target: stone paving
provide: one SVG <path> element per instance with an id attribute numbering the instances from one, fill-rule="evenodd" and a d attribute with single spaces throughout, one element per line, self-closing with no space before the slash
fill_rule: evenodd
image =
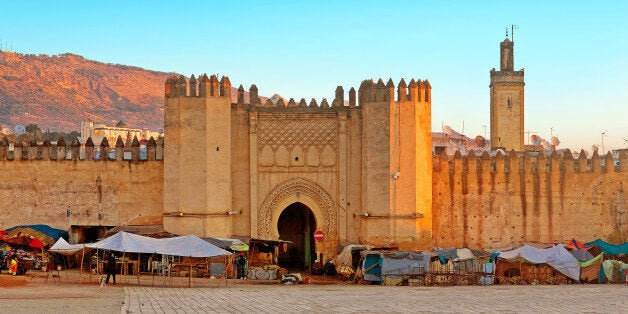
<path id="1" fill-rule="evenodd" d="M 254 284 L 250 281 L 194 279 L 192 283 L 193 288 L 186 288 L 189 279 L 169 280 L 162 278 L 144 278 L 139 286 L 136 280 L 120 280 L 118 285 L 98 286 L 96 276 L 91 277 L 71 271 L 61 273 L 61 279 L 46 282 L 46 273 L 30 273 L 26 276 L 16 276 L 0 275 L 0 313 L 250 313 L 348 313 L 367 312 L 400 313 L 430 312 L 439 313 L 489 312 L 494 313 L 565 313 L 618 313 L 628 311 L 628 284 L 580 285 L 464 286 L 446 287 L 430 287 L 412 286 L 408 287 L 351 285 L 338 282 L 334 284 L 306 284 L 300 285 Z"/>
<path id="2" fill-rule="evenodd" d="M 370 312 L 401 313 L 427 312 L 446 313 L 484 312 L 549 313 L 577 312 L 596 313 L 618 313 L 628 310 L 628 286 L 624 285 L 501 286 L 449 287 L 411 287 L 324 285 L 300 285 L 292 286 L 270 285 L 239 285 L 232 287 L 202 288 L 171 288 L 129 287 L 125 288 L 125 298 L 121 313 L 251 313 L 301 313 L 305 312 L 324 313 L 347 313 Z"/>

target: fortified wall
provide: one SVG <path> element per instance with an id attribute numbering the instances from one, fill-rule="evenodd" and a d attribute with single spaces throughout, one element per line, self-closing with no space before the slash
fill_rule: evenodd
<path id="1" fill-rule="evenodd" d="M 611 154 L 600 156 L 596 153 L 588 160 L 583 152 L 574 160 L 568 149 L 561 157 L 555 153 L 545 155 L 534 152 L 519 153 L 513 151 L 491 157 L 486 153 L 480 156 L 473 155 L 434 156 L 433 188 L 434 212 L 434 245 L 444 247 L 498 248 L 530 242 L 563 243 L 573 238 L 588 241 L 598 238 L 617 243 L 628 241 L 628 212 L 625 189 L 628 182 L 628 157 L 624 154 L 620 155 L 619 166 L 614 166 L 614 160 Z"/>
<path id="2" fill-rule="evenodd" d="M 236 99 L 230 99 L 231 83 L 227 77 L 201 75 L 198 80 L 195 76 L 169 78 L 165 84 L 165 174 L 164 224 L 167 231 L 222 237 L 234 235 L 292 240 L 298 250 L 311 245 L 313 231 L 320 230 L 325 234 L 323 241 L 317 242 L 311 253 L 324 253 L 326 257 L 335 256 L 340 242 L 385 244 L 393 241 L 406 248 L 430 247 L 432 239 L 431 226 L 431 174 L 431 87 L 428 81 L 412 79 L 408 85 L 403 79 L 397 86 L 391 82 L 364 80 L 357 91 L 352 87 L 346 95 L 342 86 L 336 89 L 333 101 L 280 100 L 276 103 L 269 101 L 261 102 L 256 85 L 250 86 L 248 102 L 240 85 Z M 294 205 L 302 207 L 306 218 L 282 221 Z M 306 219 L 311 211 L 313 220 Z"/>
<path id="3" fill-rule="evenodd" d="M 97 147 L 90 139 L 82 146 L 79 142 L 20 146 L 0 140 L 0 227 L 40 223 L 70 230 L 73 241 L 83 242 L 83 228 L 162 223 L 167 231 L 182 234 L 194 233 L 200 236 L 227 237 L 235 235 L 268 238 L 287 238 L 303 247 L 313 246 L 311 254 L 324 253 L 326 259 L 335 255 L 340 242 L 377 244 L 395 243 L 403 250 L 429 249 L 433 246 L 450 247 L 494 248 L 532 242 L 563 242 L 572 238 L 590 240 L 599 237 L 612 242 L 628 241 L 628 215 L 623 184 L 628 183 L 628 161 L 625 154 L 620 155 L 618 167 L 614 165 L 611 155 L 572 158 L 571 153 L 544 155 L 537 152 L 475 155 L 433 156 L 431 150 L 431 87 L 428 81 L 412 80 L 408 84 L 402 79 L 396 86 L 391 82 L 364 80 L 357 91 L 352 87 L 346 96 L 342 86 L 336 89 L 333 101 L 295 100 L 261 103 L 255 84 L 250 87 L 248 101 L 241 85 L 236 99 L 231 100 L 229 78 L 203 75 L 198 79 L 181 77 L 167 80 L 165 88 L 165 142 L 163 146 L 151 140 L 142 148 L 136 138 L 127 148 L 119 136 L 114 148 L 105 140 Z M 311 213 L 314 221 L 282 218 L 296 203 L 304 214 Z M 325 233 L 324 241 L 311 244 L 314 229 Z M 297 224 L 305 229 L 293 229 Z"/>
<path id="4" fill-rule="evenodd" d="M 34 224 L 46 224 L 56 228 L 70 231 L 71 241 L 82 242 L 85 228 L 95 228 L 96 232 L 102 233 L 105 227 L 130 224 L 161 224 L 163 208 L 163 164 L 161 160 L 162 147 L 152 140 L 147 143 L 145 152 L 140 149 L 139 141 L 135 140 L 130 147 L 125 147 L 120 137 L 115 146 L 110 148 L 107 141 L 103 141 L 99 147 L 95 147 L 90 137 L 83 147 L 76 139 L 68 146 L 62 139 L 52 146 L 48 140 L 41 145 L 33 143 L 28 146 L 17 146 L 9 145 L 5 138 L 0 144 L 0 225 L 2 229 L 17 225 Z"/>

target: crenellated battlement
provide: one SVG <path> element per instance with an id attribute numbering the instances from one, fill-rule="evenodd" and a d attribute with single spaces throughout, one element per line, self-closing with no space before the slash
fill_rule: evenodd
<path id="1" fill-rule="evenodd" d="M 117 161 L 159 161 L 163 160 L 163 143 L 159 143 L 152 137 L 142 146 L 136 136 L 127 146 L 119 135 L 115 147 L 110 147 L 109 142 L 105 136 L 99 146 L 95 146 L 90 136 L 83 146 L 76 137 L 68 146 L 63 138 L 59 138 L 55 145 L 52 145 L 50 141 L 46 139 L 40 146 L 35 142 L 31 142 L 26 144 L 19 138 L 13 143 L 9 143 L 5 136 L 0 142 L 0 161 L 26 161 L 33 160 L 56 161 L 72 160 L 73 161 L 100 161 L 104 162 Z"/>
<path id="2" fill-rule="evenodd" d="M 361 84 L 358 92 L 359 96 L 360 104 L 364 102 L 379 102 L 384 101 L 395 102 L 410 102 L 419 103 L 424 102 L 431 103 L 431 86 L 428 80 L 423 81 L 419 79 L 412 78 L 408 86 L 403 78 L 399 83 L 396 92 L 397 96 L 395 100 L 395 86 L 391 78 L 389 79 L 385 85 L 381 78 L 375 83 L 372 79 L 368 80 L 364 80 Z"/>
<path id="3" fill-rule="evenodd" d="M 601 173 L 628 172 L 628 155 L 622 154 L 619 158 L 619 165 L 615 165 L 615 160 L 610 152 L 601 156 L 596 152 L 588 159 L 583 149 L 575 160 L 572 154 L 567 148 L 561 155 L 554 152 L 547 154 L 540 152 L 517 152 L 513 150 L 504 154 L 499 150 L 494 156 L 485 151 L 483 153 L 471 151 L 466 156 L 462 156 L 458 150 L 453 156 L 443 154 L 433 156 L 433 171 L 438 173 L 455 172 L 464 172 L 471 173 L 476 172 L 509 173 L 515 172 L 522 173 L 590 173 L 597 174 Z"/>
<path id="4" fill-rule="evenodd" d="M 219 81 L 217 75 L 208 76 L 207 74 L 202 74 L 197 81 L 195 76 L 191 75 L 189 79 L 182 75 L 178 77 L 174 76 L 167 79 L 165 83 L 165 98 L 192 97 L 206 98 L 209 97 L 222 97 L 231 98 L 231 83 L 228 77 L 223 76 Z"/>
<path id="5" fill-rule="evenodd" d="M 327 98 L 307 100 L 303 98 L 299 99 L 291 98 L 286 101 L 282 99 L 275 101 L 268 99 L 264 101 L 259 97 L 257 85 L 250 85 L 248 101 L 245 95 L 245 90 L 242 85 L 238 86 L 236 99 L 231 99 L 230 91 L 232 83 L 224 75 L 219 81 L 217 75 L 202 74 L 198 79 L 192 74 L 189 79 L 182 75 L 168 78 L 165 83 L 165 98 L 194 97 L 202 98 L 209 97 L 226 97 L 232 100 L 232 104 L 241 107 L 280 110 L 290 108 L 287 110 L 315 109 L 359 108 L 358 104 L 373 102 L 398 102 L 431 103 L 431 86 L 428 80 L 412 79 L 408 86 L 402 78 L 395 91 L 395 85 L 390 78 L 385 85 L 380 77 L 376 83 L 371 79 L 362 82 L 357 92 L 353 87 L 349 89 L 347 96 L 349 101 L 345 102 L 345 91 L 342 86 L 338 86 L 335 91 L 333 100 L 329 101 Z"/>

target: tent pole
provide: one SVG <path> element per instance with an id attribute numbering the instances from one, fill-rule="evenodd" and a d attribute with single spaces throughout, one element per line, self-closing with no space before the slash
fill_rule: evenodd
<path id="1" fill-rule="evenodd" d="M 225 281 L 225 285 L 228 286 L 227 268 L 228 259 L 227 261 L 228 256 L 226 254 L 224 257 L 225 272 L 224 273 Z"/>
<path id="2" fill-rule="evenodd" d="M 189 275 L 189 283 L 188 287 L 191 287 L 191 283 L 192 271 L 192 257 L 190 254 L 190 260 Z"/>
<path id="3" fill-rule="evenodd" d="M 124 263 L 125 253 L 124 251 L 122 256 L 121 263 L 121 277 L 124 277 L 125 279 L 125 285 L 126 283 L 126 276 L 124 276 Z"/>
<path id="4" fill-rule="evenodd" d="M 138 268 L 137 273 L 134 273 L 138 280 L 138 287 L 141 283 L 140 279 L 141 280 L 140 276 L 141 272 L 141 253 L 138 253 L 138 258 L 137 262 Z M 135 267 L 133 267 L 133 271 L 135 272 Z"/>
<path id="5" fill-rule="evenodd" d="M 82 256 L 81 260 L 79 273 L 81 276 L 81 283 L 83 283 L 82 270 L 82 266 L 84 261 L 85 249 L 83 246 L 82 252 Z M 90 273 L 91 275 L 91 270 Z"/>
<path id="6" fill-rule="evenodd" d="M 64 260 L 65 266 L 66 279 L 69 280 L 69 275 L 67 270 L 69 265 L 69 260 L 68 256 L 64 256 L 65 258 L 65 262 Z"/>
<path id="7" fill-rule="evenodd" d="M 96 254 L 96 269 L 95 273 L 98 277 L 98 270 L 99 258 L 98 256 L 99 250 L 97 247 Z M 90 283 L 91 281 L 91 259 L 90 261 Z"/>
<path id="8" fill-rule="evenodd" d="M 155 254 L 153 252 L 150 268 L 152 275 L 152 285 L 154 288 L 155 278 L 155 270 L 152 268 L 153 262 L 155 258 Z"/>

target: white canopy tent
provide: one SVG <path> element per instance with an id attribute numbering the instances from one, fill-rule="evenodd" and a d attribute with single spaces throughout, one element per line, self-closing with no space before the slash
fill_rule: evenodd
<path id="1" fill-rule="evenodd" d="M 159 239 L 152 238 L 133 234 L 122 231 L 118 232 L 118 233 L 94 243 L 86 244 L 87 247 L 104 250 L 109 250 L 130 253 L 156 253 Z"/>
<path id="2" fill-rule="evenodd" d="M 55 243 L 50 247 L 49 251 L 52 252 L 57 253 L 68 256 L 73 255 L 77 253 L 82 252 L 85 247 L 85 244 L 69 244 L 65 239 L 61 238 L 59 238 L 56 243 Z M 88 248 L 88 251 L 92 250 L 92 248 Z"/>
<path id="3" fill-rule="evenodd" d="M 205 241 L 194 235 L 190 235 L 171 238 L 163 238 L 157 239 L 133 234 L 122 231 L 114 235 L 92 244 L 87 244 L 86 247 L 98 249 L 109 250 L 128 253 L 154 253 L 168 255 L 191 257 L 212 257 L 232 254 L 232 253 Z"/>
<path id="4" fill-rule="evenodd" d="M 192 235 L 170 238 L 161 238 L 159 239 L 147 237 L 121 231 L 113 235 L 98 242 L 86 245 L 86 247 L 97 249 L 123 252 L 123 258 L 125 253 L 138 253 L 157 254 L 188 257 L 202 257 L 207 258 L 211 257 L 231 255 L 232 253 L 207 242 L 196 236 Z M 189 277 L 189 284 L 191 287 L 191 274 Z M 190 263 L 190 274 L 192 270 L 192 263 Z"/>
<path id="5" fill-rule="evenodd" d="M 188 235 L 179 237 L 158 239 L 159 243 L 157 248 L 156 253 L 170 255 L 192 257 L 212 257 L 232 254 L 232 253 L 205 241 L 194 235 Z"/>
<path id="6" fill-rule="evenodd" d="M 48 251 L 61 254 L 65 256 L 69 265 L 69 257 L 72 256 L 78 260 L 78 254 L 81 253 L 80 262 L 80 273 L 83 269 L 83 263 L 84 257 L 86 252 L 90 252 L 92 249 L 85 246 L 85 244 L 69 244 L 64 238 L 60 237 L 50 248 Z"/>

